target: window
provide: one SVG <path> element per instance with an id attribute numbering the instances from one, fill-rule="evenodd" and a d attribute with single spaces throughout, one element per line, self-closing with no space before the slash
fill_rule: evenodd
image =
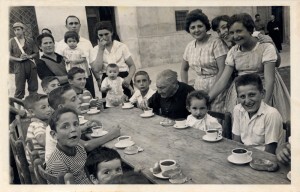
<path id="1" fill-rule="evenodd" d="M 188 12 L 188 10 L 178 10 L 180 11 L 175 11 L 175 15 L 176 27 L 176 31 L 180 31 L 185 29 L 185 19 Z"/>

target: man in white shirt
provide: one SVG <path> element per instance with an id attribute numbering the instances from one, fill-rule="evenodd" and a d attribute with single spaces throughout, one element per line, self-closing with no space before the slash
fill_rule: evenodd
<path id="1" fill-rule="evenodd" d="M 88 64 L 88 68 L 91 69 L 90 62 L 90 58 L 92 49 L 93 49 L 92 45 L 90 41 L 80 36 L 79 41 L 77 45 L 77 47 L 83 50 L 85 56 L 86 56 Z M 65 27 L 69 30 L 67 31 L 74 31 L 78 33 L 79 36 L 80 26 L 81 28 L 81 26 L 79 18 L 73 15 L 71 15 L 66 18 L 66 23 Z M 86 84 L 85 88 L 91 93 L 94 98 L 95 96 L 95 92 L 92 74 L 91 72 L 93 72 L 91 70 L 87 71 L 87 72 L 89 76 L 86 80 Z M 63 38 L 62 40 L 58 42 L 56 48 L 55 52 L 56 52 L 61 55 L 62 55 L 63 52 L 65 48 L 69 47 L 68 46 L 65 42 Z M 96 80 L 100 78 L 95 76 Z"/>

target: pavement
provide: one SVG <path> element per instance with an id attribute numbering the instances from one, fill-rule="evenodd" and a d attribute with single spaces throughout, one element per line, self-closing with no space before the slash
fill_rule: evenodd
<path id="1" fill-rule="evenodd" d="M 282 44 L 283 49 L 280 54 L 281 58 L 281 64 L 278 70 L 287 86 L 289 91 L 290 91 L 290 46 L 286 44 Z M 152 82 L 150 86 L 152 89 L 156 89 L 156 76 L 159 72 L 164 70 L 167 69 L 171 69 L 177 72 L 179 81 L 181 80 L 180 75 L 181 63 L 177 63 L 179 64 L 168 64 L 152 67 L 137 69 L 140 70 L 144 70 L 148 73 L 150 77 Z M 10 74 L 8 78 L 8 92 L 10 97 L 13 97 L 15 88 L 14 79 L 14 75 Z M 195 71 L 194 71 L 190 69 L 189 72 L 189 82 L 192 82 L 194 78 L 195 79 L 196 75 Z M 43 93 L 43 91 L 40 85 L 41 80 L 39 78 L 39 86 L 38 93 Z M 94 88 L 97 89 L 96 94 L 100 99 L 101 97 L 98 89 L 97 86 Z M 28 95 L 27 87 L 27 83 L 26 85 L 26 91 L 25 95 Z M 95 86 L 97 84 L 94 82 Z"/>

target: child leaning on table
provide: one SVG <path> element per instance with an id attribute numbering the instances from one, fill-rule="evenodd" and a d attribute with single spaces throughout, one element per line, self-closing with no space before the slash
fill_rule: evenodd
<path id="1" fill-rule="evenodd" d="M 25 98 L 24 103 L 26 110 L 32 114 L 31 122 L 28 128 L 26 138 L 27 142 L 30 138 L 32 140 L 34 151 L 35 149 L 38 153 L 41 159 L 44 160 L 45 158 L 45 136 L 46 128 L 48 124 L 48 121 L 52 113 L 52 110 L 48 103 L 48 99 L 47 95 L 37 94 L 32 94 L 34 95 L 30 95 Z M 28 152 L 28 148 L 26 146 L 26 157 L 29 164 L 31 164 L 30 157 Z"/>
<path id="2" fill-rule="evenodd" d="M 60 84 L 58 78 L 54 76 L 48 76 L 44 78 L 43 78 L 41 82 L 41 85 L 43 90 L 47 95 L 54 89 L 60 86 Z"/>
<path id="3" fill-rule="evenodd" d="M 79 121 L 77 112 L 71 108 L 63 107 L 57 109 L 50 118 L 49 124 L 51 129 L 51 136 L 57 140 L 57 145 L 46 164 L 46 171 L 52 175 L 57 176 L 60 174 L 71 173 L 74 177 L 74 182 L 77 184 L 90 184 L 92 183 L 89 179 L 85 170 L 85 165 L 87 158 L 87 154 L 85 149 L 79 142 L 81 134 L 81 130 L 79 126 Z"/>
<path id="4" fill-rule="evenodd" d="M 86 89 L 85 88 L 86 83 L 86 79 L 84 70 L 78 67 L 72 67 L 68 72 L 68 79 L 69 83 L 74 91 L 75 91 L 80 100 L 84 103 L 83 97 L 86 96 L 90 97 L 90 99 L 92 99 L 92 94 Z M 97 98 L 96 100 L 90 100 L 89 102 L 91 107 L 101 107 L 102 105 L 102 104 Z"/>
<path id="5" fill-rule="evenodd" d="M 186 124 L 191 127 L 202 130 L 202 131 L 206 131 L 210 129 L 222 129 L 221 125 L 216 118 L 213 117 L 208 114 L 209 103 L 209 96 L 205 91 L 201 90 L 197 91 L 192 91 L 192 92 L 188 94 L 186 102 L 187 110 L 191 113 L 187 118 Z"/>
<path id="6" fill-rule="evenodd" d="M 235 83 L 237 94 L 239 104 L 234 107 L 233 114 L 233 126 L 232 130 L 233 136 L 233 140 L 240 142 L 246 145 L 250 145 L 255 146 L 259 149 L 271 153 L 275 154 L 276 147 L 281 144 L 283 140 L 283 127 L 282 118 L 279 112 L 274 108 L 266 104 L 263 100 L 265 95 L 265 91 L 263 87 L 262 81 L 259 75 L 254 73 L 240 76 L 237 78 Z"/>
<path id="7" fill-rule="evenodd" d="M 89 70 L 87 62 L 86 57 L 84 54 L 83 50 L 77 47 L 77 45 L 79 41 L 79 35 L 74 31 L 67 31 L 64 36 L 64 42 L 69 46 L 65 48 L 62 53 L 65 59 L 66 63 L 66 68 L 68 72 L 71 68 L 76 67 L 82 68 L 84 71 L 86 79 L 89 75 L 88 72 L 90 71 Z"/>
<path id="8" fill-rule="evenodd" d="M 101 91 L 103 92 L 107 92 L 106 99 L 106 107 L 114 107 L 118 106 L 127 99 L 127 97 L 124 93 L 124 91 L 122 87 L 123 82 L 123 78 L 122 78 L 118 76 L 119 72 L 119 68 L 117 64 L 112 63 L 107 65 L 106 72 L 107 76 L 103 81 L 101 85 Z M 133 89 L 129 84 L 128 88 L 131 92 L 132 93 L 133 93 Z"/>
<path id="9" fill-rule="evenodd" d="M 142 102 L 146 102 L 147 104 L 148 99 L 156 92 L 149 87 L 149 86 L 151 83 L 150 77 L 146 71 L 139 71 L 135 73 L 134 78 L 134 84 L 137 88 L 137 89 L 129 100 L 132 104 L 137 104 L 137 108 L 138 106 L 140 109 L 140 105 Z"/>
<path id="10" fill-rule="evenodd" d="M 95 150 L 91 151 L 87 159 L 87 161 L 86 166 L 89 172 L 90 176 L 91 179 L 94 184 L 105 184 L 115 176 L 123 174 L 122 164 L 120 155 L 119 154 L 116 150 L 104 147 L 100 147 L 102 148 L 96 148 Z"/>

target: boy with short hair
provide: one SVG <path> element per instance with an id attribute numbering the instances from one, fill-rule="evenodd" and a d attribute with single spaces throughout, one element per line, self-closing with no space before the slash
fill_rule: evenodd
<path id="1" fill-rule="evenodd" d="M 139 71 L 135 73 L 134 78 L 134 84 L 138 89 L 138 91 L 137 89 L 129 100 L 131 103 L 136 104 L 140 109 L 140 104 L 143 102 L 147 102 L 150 97 L 156 92 L 149 87 L 149 86 L 151 83 L 150 77 L 146 71 Z"/>
<path id="2" fill-rule="evenodd" d="M 120 155 L 119 154 L 116 150 L 104 147 L 102 147 L 94 150 L 89 154 L 86 165 L 90 174 L 91 180 L 96 184 L 102 184 L 106 183 L 110 180 L 115 176 L 123 174 L 122 164 Z"/>
<path id="3" fill-rule="evenodd" d="M 58 78 L 54 76 L 48 76 L 44 78 L 43 78 L 41 82 L 41 86 L 42 86 L 44 92 L 48 95 L 51 91 L 59 86 L 60 86 L 60 84 Z"/>
<path id="4" fill-rule="evenodd" d="M 26 140 L 27 140 L 31 139 L 32 141 L 34 150 L 38 151 L 39 156 L 43 161 L 45 158 L 45 136 L 46 128 L 48 124 L 48 121 L 52 113 L 52 110 L 49 105 L 47 95 L 37 94 L 33 94 L 35 95 L 30 95 L 25 98 L 24 102 L 26 110 L 32 114 L 31 122 L 28 128 Z M 30 157 L 28 152 L 28 148 L 26 146 L 26 157 L 29 164 L 31 164 Z"/>
<path id="5" fill-rule="evenodd" d="M 91 184 L 91 182 L 88 178 L 84 168 L 87 158 L 87 154 L 84 147 L 79 143 L 81 132 L 79 122 L 78 115 L 74 109 L 64 107 L 56 110 L 52 115 L 50 119 L 49 123 L 51 130 L 51 136 L 58 141 L 55 149 L 51 155 L 46 165 L 46 171 L 51 174 L 56 176 L 62 173 L 72 173 L 74 177 L 74 182 L 77 184 Z"/>
<path id="6" fill-rule="evenodd" d="M 270 106 L 263 102 L 263 99 L 265 95 L 265 91 L 263 87 L 262 81 L 259 75 L 253 73 L 240 76 L 237 78 L 235 83 L 237 94 L 239 104 L 234 107 L 233 114 L 233 126 L 232 130 L 233 136 L 233 140 L 244 143 L 246 145 L 250 145 L 257 146 L 258 149 L 263 150 L 267 152 L 275 154 L 276 147 L 281 144 L 283 140 L 283 129 L 282 118 L 279 112 L 274 108 Z"/>

